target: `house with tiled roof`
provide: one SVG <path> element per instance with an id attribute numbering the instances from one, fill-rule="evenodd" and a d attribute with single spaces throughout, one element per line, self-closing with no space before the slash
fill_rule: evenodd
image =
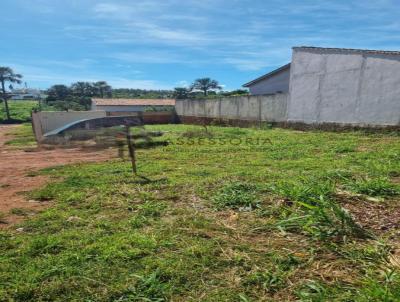
<path id="1" fill-rule="evenodd" d="M 107 99 L 93 98 L 92 101 L 92 105 L 91 109 L 95 111 L 118 112 L 133 112 L 156 111 L 163 111 L 170 108 L 171 110 L 175 105 L 175 99 L 124 99 L 112 98 Z"/>

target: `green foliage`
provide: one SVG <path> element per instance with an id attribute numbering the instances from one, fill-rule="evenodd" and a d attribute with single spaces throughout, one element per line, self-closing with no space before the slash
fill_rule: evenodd
<path id="1" fill-rule="evenodd" d="M 5 213 L 0 212 L 0 224 L 6 223 L 6 218 L 4 217 L 6 217 Z M 1 241 L 0 243 L 0 248 L 1 246 Z M 0 235 L 1 237 L 1 233 Z"/>
<path id="2" fill-rule="evenodd" d="M 218 81 L 210 79 L 211 78 L 198 78 L 200 79 L 196 79 L 192 84 L 190 88 L 190 90 L 201 91 L 206 97 L 209 92 L 214 92 L 215 90 L 219 90 L 222 88 L 221 87 L 218 82 Z"/>
<path id="3" fill-rule="evenodd" d="M 117 89 L 113 89 L 112 93 L 114 98 L 131 98 L 148 99 L 167 98 L 171 98 L 174 96 L 174 92 L 170 90 L 149 90 L 137 89 L 119 88 L 115 88 Z"/>
<path id="4" fill-rule="evenodd" d="M 282 213 L 285 215 L 274 225 L 280 229 L 288 231 L 303 231 L 322 240 L 338 236 L 341 238 L 351 237 L 360 238 L 366 238 L 371 236 L 354 221 L 350 214 L 339 205 L 334 199 L 334 186 L 332 182 L 319 180 L 297 183 L 282 183 L 272 188 L 274 192 L 287 200 L 288 207 Z"/>
<path id="5" fill-rule="evenodd" d="M 8 103 L 11 118 L 12 122 L 19 123 L 27 122 L 31 120 L 31 114 L 32 110 L 34 110 L 38 108 L 38 102 L 36 101 L 19 101 L 9 100 Z M 3 103 L 0 103 L 0 123 L 2 123 L 6 122 L 6 115 Z"/>
<path id="6" fill-rule="evenodd" d="M 190 94 L 190 89 L 184 88 L 180 88 L 178 87 L 174 89 L 174 97 L 177 99 L 185 99 L 189 98 Z"/>
<path id="7" fill-rule="evenodd" d="M 4 103 L 5 119 L 8 123 L 9 122 L 13 121 L 10 112 L 8 104 L 8 96 L 6 90 L 6 84 L 7 82 L 12 83 L 16 83 L 20 84 L 22 82 L 21 80 L 23 76 L 21 74 L 17 74 L 9 67 L 4 67 L 0 66 L 0 99 L 1 103 Z"/>
<path id="8" fill-rule="evenodd" d="M 133 276 L 137 278 L 137 280 L 134 286 L 131 286 L 126 290 L 122 294 L 115 297 L 115 301 L 139 301 L 160 302 L 167 301 L 167 297 L 165 295 L 165 290 L 166 286 L 160 278 L 158 270 L 145 277 L 137 275 Z"/>
<path id="9" fill-rule="evenodd" d="M 29 211 L 23 208 L 14 208 L 10 210 L 10 213 L 14 215 L 21 216 L 25 216 L 29 215 Z"/>
<path id="10" fill-rule="evenodd" d="M 86 82 L 78 82 L 74 83 L 69 87 L 65 85 L 54 85 L 48 89 L 47 93 L 46 104 L 53 106 L 57 110 L 65 111 L 69 110 L 80 111 L 85 110 L 89 110 L 91 106 L 91 97 L 111 97 L 112 93 L 112 88 L 104 81 L 99 81 L 94 83 Z"/>
<path id="11" fill-rule="evenodd" d="M 329 300 L 331 296 L 329 291 L 325 286 L 325 285 L 320 282 L 316 281 L 309 281 L 303 285 L 298 289 L 296 293 L 300 301 L 309 302 L 309 301 L 316 302 L 323 302 Z"/>
<path id="12" fill-rule="evenodd" d="M 379 177 L 377 178 L 362 178 L 347 184 L 347 187 L 357 193 L 364 194 L 370 196 L 379 196 L 384 197 L 400 195 L 400 187 L 390 182 L 387 177 Z"/>
<path id="13" fill-rule="evenodd" d="M 359 295 L 360 295 L 359 301 L 366 302 L 380 302 L 382 301 L 387 302 L 391 302 L 400 301 L 400 276 L 398 270 L 390 270 L 382 272 L 381 275 L 372 275 L 370 274 L 363 280 L 364 286 L 360 291 Z"/>
<path id="14" fill-rule="evenodd" d="M 249 95 L 249 91 L 244 89 L 236 89 L 238 90 L 228 91 L 221 91 L 220 94 L 221 95 L 226 97 L 231 96 L 236 96 Z"/>
<path id="15" fill-rule="evenodd" d="M 273 293 L 287 286 L 285 278 L 285 272 L 281 271 L 270 271 L 262 271 L 256 272 L 250 275 L 244 283 L 244 285 L 249 286 L 257 286 L 270 293 Z"/>
<path id="16" fill-rule="evenodd" d="M 253 185 L 246 183 L 236 182 L 226 184 L 213 196 L 212 200 L 215 206 L 219 209 L 227 208 L 238 209 L 248 209 L 250 210 L 255 208 L 258 206 L 259 202 L 257 198 L 257 188 Z"/>
<path id="17" fill-rule="evenodd" d="M 25 123 L 21 125 L 12 129 L 7 135 L 10 136 L 10 140 L 6 140 L 5 144 L 11 147 L 19 148 L 34 147 L 36 146 L 36 141 L 33 132 L 32 125 L 29 123 Z"/>

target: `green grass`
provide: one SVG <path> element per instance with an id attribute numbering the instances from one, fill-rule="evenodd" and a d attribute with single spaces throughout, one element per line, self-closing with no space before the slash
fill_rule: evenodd
<path id="1" fill-rule="evenodd" d="M 223 209 L 224 207 L 234 209 L 244 209 L 250 210 L 257 207 L 258 205 L 257 197 L 256 193 L 256 189 L 253 185 L 245 183 L 236 182 L 234 183 L 229 183 L 220 189 L 213 197 L 213 201 L 217 209 Z"/>
<path id="2" fill-rule="evenodd" d="M 35 100 L 9 100 L 8 103 L 11 117 L 11 121 L 6 121 L 6 116 L 4 102 L 0 103 L 0 124 L 5 123 L 25 123 L 31 121 L 31 113 L 33 109 L 39 109 L 39 102 Z M 54 111 L 54 107 L 44 104 L 41 105 L 41 110 L 46 111 Z"/>
<path id="3" fill-rule="evenodd" d="M 209 127 L 207 135 L 202 127 L 178 125 L 156 125 L 147 129 L 166 131 L 165 135 L 153 140 L 170 142 L 168 146 L 137 150 L 138 172 L 150 180 L 132 176 L 129 162 L 118 160 L 94 164 L 83 164 L 47 169 L 41 172 L 56 180 L 39 190 L 32 192 L 29 198 L 53 201 L 53 205 L 43 212 L 29 218 L 22 225 L 24 232 L 0 231 L 0 300 L 9 301 L 400 301 L 400 270 L 390 259 L 398 254 L 398 229 L 392 228 L 377 232 L 369 228 L 365 216 L 361 220 L 345 209 L 348 203 L 363 209 L 365 203 L 375 206 L 378 201 L 369 201 L 368 196 L 382 196 L 377 206 L 394 210 L 399 208 L 398 184 L 394 179 L 400 172 L 400 137 L 396 134 L 368 134 L 360 132 L 335 133 L 325 132 L 302 132 L 278 129 L 265 130 Z M 345 199 L 338 192 L 344 189 L 358 195 L 356 199 Z"/>
<path id="4" fill-rule="evenodd" d="M 11 118 L 13 122 L 29 122 L 31 119 L 31 112 L 33 108 L 37 108 L 38 106 L 38 101 L 26 100 L 28 101 L 19 101 L 9 100 L 8 102 L 10 113 Z M 6 120 L 6 115 L 4 106 L 4 102 L 0 103 L 0 123 L 4 123 Z"/>
<path id="5" fill-rule="evenodd" d="M 15 128 L 14 128 L 9 132 L 6 134 L 11 138 L 4 143 L 10 147 L 18 148 L 35 147 L 37 144 L 34 135 L 31 123 L 26 123 L 19 125 Z"/>
<path id="6" fill-rule="evenodd" d="M 357 180 L 349 185 L 349 188 L 358 193 L 367 195 L 372 196 L 395 196 L 400 195 L 400 191 L 398 186 L 390 182 L 387 176 L 379 177 L 371 179 L 363 179 Z"/>

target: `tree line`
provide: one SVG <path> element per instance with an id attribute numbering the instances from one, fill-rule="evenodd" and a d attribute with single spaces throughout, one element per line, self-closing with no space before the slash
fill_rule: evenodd
<path id="1" fill-rule="evenodd" d="M 195 80 L 188 88 L 184 87 L 179 87 L 175 88 L 173 94 L 174 98 L 179 99 L 186 99 L 208 97 L 230 96 L 237 95 L 247 95 L 249 91 L 240 89 L 232 91 L 222 91 L 222 87 L 217 81 L 207 77 L 208 78 L 200 78 Z"/>
<path id="2" fill-rule="evenodd" d="M 75 111 L 84 110 L 90 110 L 91 104 L 91 98 L 96 97 L 104 98 L 105 97 L 112 97 L 112 87 L 105 81 L 100 81 L 96 82 L 78 82 L 74 83 L 69 86 L 59 84 L 51 86 L 47 91 L 47 96 L 45 100 L 46 104 L 54 107 L 59 110 L 77 110 Z"/>
<path id="3" fill-rule="evenodd" d="M 103 98 L 107 97 L 124 98 L 167 98 L 186 99 L 208 97 L 216 97 L 248 94 L 248 91 L 240 89 L 232 91 L 222 91 L 222 87 L 217 81 L 210 78 L 198 78 L 188 87 L 178 87 L 173 90 L 154 90 L 132 89 L 114 89 L 105 81 L 90 82 L 80 81 L 74 83 L 69 86 L 61 84 L 51 86 L 46 92 L 47 96 L 44 101 L 48 105 L 57 110 L 90 110 L 91 106 L 91 98 L 96 97 Z M 12 95 L 6 91 L 6 83 L 10 83 L 10 88 L 12 83 L 20 84 L 23 76 L 14 72 L 10 67 L 0 67 L 0 79 L 1 87 L 0 102 L 4 102 L 7 121 L 11 119 L 8 104 L 8 100 Z"/>

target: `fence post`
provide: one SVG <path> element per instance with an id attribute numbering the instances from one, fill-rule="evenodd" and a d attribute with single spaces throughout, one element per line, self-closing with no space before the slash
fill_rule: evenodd
<path id="1" fill-rule="evenodd" d="M 126 135 L 128 147 L 130 157 L 132 166 L 132 170 L 135 175 L 137 174 L 136 162 L 135 153 L 135 149 L 134 142 L 132 142 L 132 136 L 130 132 L 130 128 L 127 124 L 127 126 L 125 126 L 126 130 Z"/>

